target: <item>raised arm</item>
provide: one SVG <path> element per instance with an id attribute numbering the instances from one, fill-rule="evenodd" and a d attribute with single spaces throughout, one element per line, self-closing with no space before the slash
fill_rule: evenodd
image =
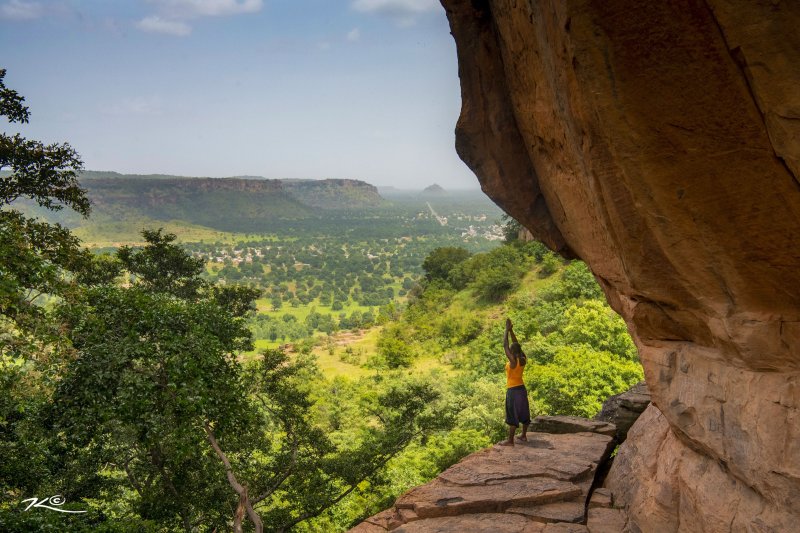
<path id="1" fill-rule="evenodd" d="M 503 342 L 503 346 L 505 354 L 508 359 L 510 363 L 511 368 L 516 368 L 516 359 L 510 350 L 509 343 L 509 332 L 513 336 L 512 324 L 509 318 L 508 320 L 507 318 Z"/>
<path id="2" fill-rule="evenodd" d="M 510 335 L 513 343 L 520 344 L 512 328 L 512 329 L 509 330 Z M 520 347 L 520 358 L 523 365 L 524 365 L 526 358 L 524 351 L 523 353 Z"/>

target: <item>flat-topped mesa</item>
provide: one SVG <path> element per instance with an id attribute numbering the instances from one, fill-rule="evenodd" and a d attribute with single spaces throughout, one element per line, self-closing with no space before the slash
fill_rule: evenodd
<path id="1" fill-rule="evenodd" d="M 633 526 L 645 531 L 794 530 L 800 515 L 800 121 L 800 3 L 739 0 L 683 0 L 675 2 L 643 2 L 631 0 L 543 0 L 529 3 L 506 0 L 443 0 L 458 50 L 463 106 L 457 129 L 456 150 L 479 178 L 483 191 L 553 249 L 588 262 L 614 308 L 624 317 L 638 347 L 654 404 L 644 419 L 652 431 L 634 429 L 619 453 L 628 469 L 612 469 L 609 482 L 627 484 L 626 499 Z"/>

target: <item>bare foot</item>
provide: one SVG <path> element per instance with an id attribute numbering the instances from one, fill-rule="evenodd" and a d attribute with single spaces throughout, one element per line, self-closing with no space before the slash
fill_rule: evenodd
<path id="1" fill-rule="evenodd" d="M 525 442 L 528 440 L 526 436 L 519 436 L 521 437 L 517 437 L 517 440 Z"/>
<path id="2" fill-rule="evenodd" d="M 500 443 L 498 443 L 502 446 L 514 446 L 514 442 L 512 441 L 507 440 Z"/>

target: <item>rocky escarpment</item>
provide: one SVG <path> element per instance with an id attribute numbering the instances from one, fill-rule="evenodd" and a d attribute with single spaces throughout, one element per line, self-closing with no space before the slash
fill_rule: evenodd
<path id="1" fill-rule="evenodd" d="M 637 344 L 654 404 L 633 429 L 608 477 L 629 513 L 631 531 L 791 531 L 800 517 L 800 111 L 800 2 L 715 0 L 644 2 L 629 0 L 443 0 L 457 45 L 463 104 L 457 130 L 457 151 L 478 176 L 484 191 L 539 238 L 564 255 L 582 258 L 590 265 L 613 307 L 624 317 Z"/>
<path id="2" fill-rule="evenodd" d="M 281 201 L 306 211 L 310 208 L 331 210 L 335 209 L 372 207 L 382 204 L 383 200 L 375 186 L 359 180 L 337 179 L 311 180 L 282 180 L 258 178 L 198 178 L 159 176 L 138 176 L 118 175 L 111 177 L 98 177 L 109 173 L 88 174 L 81 179 L 81 184 L 87 191 L 94 204 L 101 208 L 112 207 L 121 204 L 146 210 L 158 209 L 166 206 L 180 210 L 186 202 L 220 198 L 245 202 L 250 198 L 273 203 Z"/>
<path id="3" fill-rule="evenodd" d="M 85 172 L 80 176 L 80 181 L 93 205 L 93 215 L 115 222 L 126 221 L 132 225 L 141 225 L 142 220 L 166 221 L 180 221 L 222 231 L 243 232 L 264 232 L 275 231 L 280 221 L 294 221 L 333 216 L 345 216 L 353 210 L 367 209 L 379 206 L 385 202 L 374 186 L 362 181 L 333 179 L 319 180 L 278 180 L 258 178 L 194 178 L 159 175 L 144 176 L 119 174 L 111 172 Z M 33 216 L 39 216 L 74 227 L 83 224 L 79 216 L 64 211 L 56 215 L 36 207 L 33 202 L 24 202 L 20 205 Z"/>

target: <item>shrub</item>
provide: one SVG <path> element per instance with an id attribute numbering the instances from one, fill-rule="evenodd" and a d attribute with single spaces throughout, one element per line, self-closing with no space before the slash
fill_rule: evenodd
<path id="1" fill-rule="evenodd" d="M 389 368 L 409 367 L 413 359 L 413 354 L 407 343 L 397 337 L 398 331 L 386 331 L 378 340 L 377 345 L 378 353 L 384 360 Z"/>
<path id="2" fill-rule="evenodd" d="M 427 256 L 422 265 L 422 267 L 426 274 L 427 281 L 440 280 L 448 280 L 450 273 L 455 267 L 469 258 L 471 254 L 466 250 L 459 247 L 441 247 L 435 249 Z"/>
<path id="3" fill-rule="evenodd" d="M 571 298 L 588 299 L 603 299 L 603 294 L 601 289 L 587 265 L 581 261 L 573 261 L 565 267 L 561 277 L 561 286 L 564 296 Z"/>
<path id="4" fill-rule="evenodd" d="M 542 258 L 541 265 L 539 271 L 539 275 L 542 279 L 550 276 L 556 272 L 561 264 L 558 258 L 555 254 L 549 252 Z"/>

